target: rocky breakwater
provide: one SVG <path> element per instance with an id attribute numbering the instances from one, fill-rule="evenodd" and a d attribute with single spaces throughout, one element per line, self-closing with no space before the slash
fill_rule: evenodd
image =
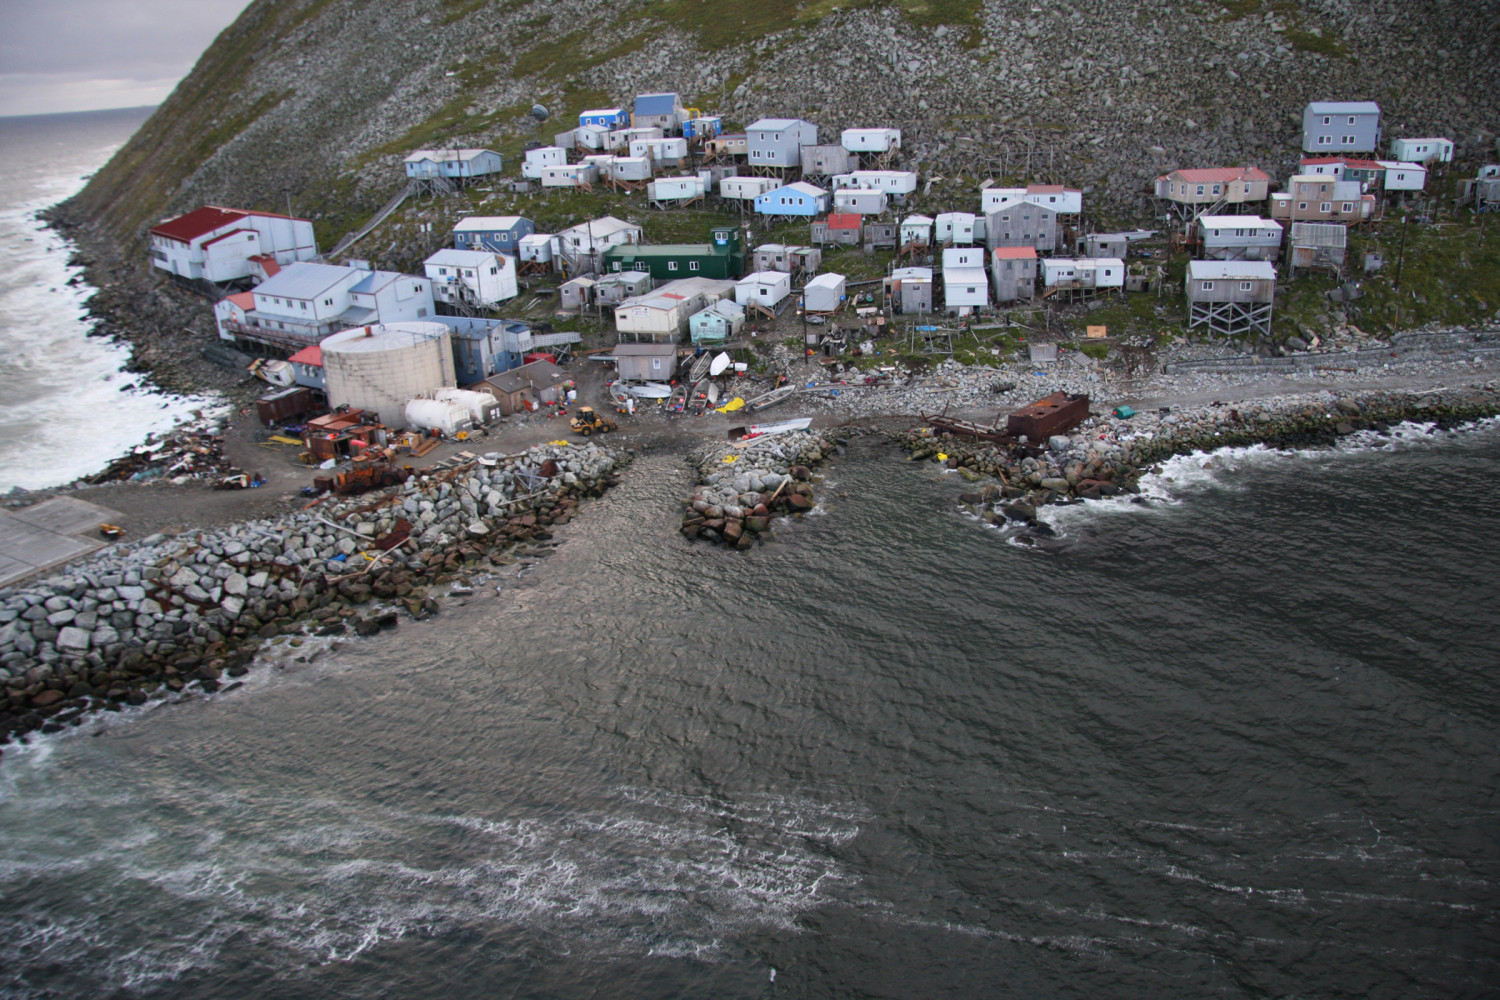
<path id="1" fill-rule="evenodd" d="M 805 513 L 816 505 L 813 470 L 837 453 L 856 430 L 846 429 L 796 431 L 765 436 L 745 443 L 718 442 L 700 447 L 688 455 L 688 461 L 698 472 L 698 487 L 684 505 L 681 533 L 689 539 L 700 539 L 744 550 L 769 537 L 774 516 Z"/>
<path id="2" fill-rule="evenodd" d="M 281 635 L 371 633 L 399 624 L 402 612 L 419 619 L 439 610 L 426 588 L 449 580 L 467 564 L 486 558 L 503 566 L 507 547 L 552 537 L 551 528 L 568 523 L 585 499 L 602 495 L 630 457 L 594 444 L 535 447 L 516 456 L 492 455 L 432 471 L 389 491 L 328 501 L 280 518 L 171 537 L 159 535 L 105 550 L 79 568 L 0 592 L 0 743 L 33 730 L 55 731 L 95 710 L 113 710 L 192 689 L 217 691 L 225 677 L 243 676 L 261 643 Z"/>
<path id="3" fill-rule="evenodd" d="M 1170 456 L 1255 445 L 1283 448 L 1326 447 L 1360 431 L 1386 434 L 1393 424 L 1410 421 L 1445 429 L 1500 414 L 1500 397 L 1493 382 L 1483 386 L 1428 392 L 1386 391 L 1356 393 L 1331 391 L 1275 396 L 1254 402 L 1231 405 L 1217 403 L 1185 409 L 1163 408 L 1122 418 L 1109 414 L 1093 414 L 1071 433 L 1051 436 L 1046 442 L 998 444 L 936 432 L 925 426 L 890 434 L 915 460 L 940 462 L 976 488 L 960 494 L 960 502 L 988 520 L 1022 521 L 1045 535 L 1050 529 L 1036 518 L 1038 507 L 1140 493 L 1139 479 Z"/>

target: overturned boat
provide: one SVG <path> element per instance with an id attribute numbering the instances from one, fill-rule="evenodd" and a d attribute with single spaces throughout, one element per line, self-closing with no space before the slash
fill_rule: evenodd
<path id="1" fill-rule="evenodd" d="M 732 428 L 728 432 L 728 439 L 737 444 L 745 443 L 765 437 L 807 429 L 812 421 L 811 416 L 770 423 L 753 424 Z"/>

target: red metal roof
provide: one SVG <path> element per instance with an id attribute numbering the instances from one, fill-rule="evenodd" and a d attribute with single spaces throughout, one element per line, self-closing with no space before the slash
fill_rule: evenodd
<path id="1" fill-rule="evenodd" d="M 1063 185 L 1040 185 L 1034 184 L 1027 187 L 1027 192 L 1034 194 L 1047 194 L 1062 193 L 1066 190 Z"/>
<path id="2" fill-rule="evenodd" d="M 1038 257 L 1034 247 L 1010 247 L 1008 248 L 998 248 L 993 251 L 995 259 L 1034 259 Z"/>
<path id="3" fill-rule="evenodd" d="M 832 229 L 842 229 L 859 228 L 861 224 L 861 216 L 856 213 L 837 213 L 828 215 L 827 226 Z"/>
<path id="4" fill-rule="evenodd" d="M 158 235 L 184 242 L 188 242 L 200 236 L 244 219 L 248 213 L 235 209 L 226 209 L 215 206 L 205 206 L 154 227 L 149 231 L 154 235 Z"/>
<path id="5" fill-rule="evenodd" d="M 321 346 L 316 344 L 304 348 L 292 355 L 288 360 L 293 363 L 322 367 Z"/>
<path id="6" fill-rule="evenodd" d="M 1203 168 L 1175 170 L 1166 177 L 1175 175 L 1183 181 L 1191 183 L 1201 183 L 1230 182 L 1239 180 L 1252 181 L 1270 181 L 1269 175 L 1257 168 L 1231 167 L 1233 168 Z"/>
<path id="7" fill-rule="evenodd" d="M 253 292 L 246 291 L 228 296 L 227 300 L 239 308 L 248 312 L 254 309 L 254 301 Z"/>
<path id="8" fill-rule="evenodd" d="M 1382 164 L 1377 161 L 1366 159 L 1357 159 L 1347 158 L 1343 160 L 1346 167 L 1361 170 L 1367 170 L 1382 171 L 1386 169 Z"/>
<path id="9" fill-rule="evenodd" d="M 265 254 L 250 256 L 249 260 L 259 265 L 267 277 L 273 277 L 279 273 L 281 267 L 272 255 Z"/>
<path id="10" fill-rule="evenodd" d="M 1324 165 L 1344 162 L 1343 157 L 1305 157 L 1300 160 L 1300 165 Z"/>

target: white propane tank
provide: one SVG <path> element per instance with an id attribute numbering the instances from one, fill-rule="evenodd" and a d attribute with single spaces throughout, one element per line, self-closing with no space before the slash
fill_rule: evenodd
<path id="1" fill-rule="evenodd" d="M 406 426 L 411 429 L 425 431 L 436 429 L 446 436 L 452 436 L 459 432 L 473 430 L 473 423 L 468 407 L 458 402 L 416 398 L 407 402 L 405 406 Z"/>
<path id="2" fill-rule="evenodd" d="M 488 393 L 451 387 L 443 387 L 433 392 L 436 400 L 450 402 L 464 406 L 468 411 L 470 418 L 475 426 L 484 426 L 500 416 L 498 399 Z"/>

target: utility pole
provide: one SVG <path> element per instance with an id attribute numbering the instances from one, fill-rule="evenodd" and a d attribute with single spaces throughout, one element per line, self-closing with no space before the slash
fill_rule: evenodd
<path id="1" fill-rule="evenodd" d="M 1403 211 L 1403 221 L 1396 272 L 1393 283 L 1394 290 L 1399 291 L 1404 260 L 1404 254 L 1407 236 L 1407 229 L 1409 221 L 1409 213 Z"/>

